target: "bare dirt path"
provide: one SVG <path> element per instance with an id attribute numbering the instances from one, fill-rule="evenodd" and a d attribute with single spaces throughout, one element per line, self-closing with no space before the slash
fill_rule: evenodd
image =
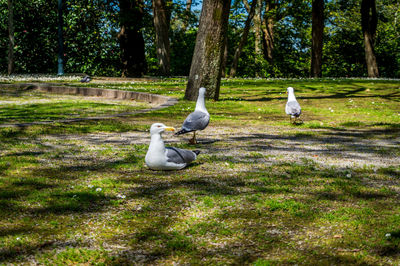
<path id="1" fill-rule="evenodd" d="M 261 125 L 252 127 L 251 131 L 246 127 L 234 127 L 211 125 L 205 130 L 198 133 L 200 144 L 195 148 L 200 150 L 207 156 L 215 155 L 223 160 L 238 162 L 245 162 L 251 171 L 252 163 L 259 163 L 294 162 L 301 163 L 308 160 L 322 165 L 345 168 L 356 167 L 387 167 L 400 165 L 400 135 L 392 135 L 383 130 L 349 130 L 343 131 L 323 130 L 306 130 L 302 133 L 293 134 L 286 128 L 281 129 Z M 116 148 L 125 148 L 135 144 L 149 144 L 149 133 L 145 131 L 133 131 L 122 133 L 101 133 L 81 135 L 72 135 L 54 136 L 50 138 L 79 141 L 88 148 L 112 143 Z M 180 137 L 169 134 L 163 134 L 166 145 L 176 145 L 180 143 L 186 143 L 191 136 L 190 134 Z M 306 135 L 311 131 L 313 135 Z"/>

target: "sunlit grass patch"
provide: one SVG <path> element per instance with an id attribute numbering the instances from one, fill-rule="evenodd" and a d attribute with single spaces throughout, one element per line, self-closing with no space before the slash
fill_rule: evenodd
<path id="1" fill-rule="evenodd" d="M 63 95 L 47 94 L 35 91 L 24 91 L 16 95 L 0 94 L 0 101 L 1 105 L 0 112 L 0 123 L 14 123 L 31 122 L 88 117 L 107 115 L 126 112 L 132 112 L 141 109 L 148 108 L 150 105 L 146 103 L 133 101 L 120 101 L 106 100 L 94 97 L 84 97 L 68 95 Z"/>
<path id="2" fill-rule="evenodd" d="M 181 100 L 174 106 L 153 112 L 121 118 L 6 128 L 0 128 L 0 264 L 98 264 L 102 265 L 139 264 L 168 264 L 223 265 L 350 264 L 381 265 L 399 263 L 399 212 L 398 201 L 400 169 L 397 164 L 399 131 L 399 81 L 379 81 L 346 79 L 264 80 L 222 80 L 221 101 L 207 100 L 206 105 L 212 117 L 209 127 L 197 135 L 203 143 L 192 146 L 185 143 L 190 136 L 163 135 L 166 144 L 182 148 L 202 150 L 197 160 L 186 169 L 179 171 L 152 171 L 145 166 L 144 157 L 147 151 L 151 123 L 160 122 L 179 128 L 185 118 L 194 108 L 194 102 Z M 168 80 L 126 83 L 95 83 L 86 85 L 153 92 L 183 98 L 185 80 Z M 285 88 L 292 85 L 303 108 L 303 124 L 292 125 L 284 112 L 286 97 Z"/>

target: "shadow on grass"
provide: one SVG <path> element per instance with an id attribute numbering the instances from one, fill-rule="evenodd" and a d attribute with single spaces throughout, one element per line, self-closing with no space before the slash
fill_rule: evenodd
<path id="1" fill-rule="evenodd" d="M 116 239 L 123 238 L 130 242 L 132 248 L 116 256 L 119 262 L 126 262 L 133 255 L 140 255 L 141 260 L 135 262 L 156 263 L 161 259 L 166 259 L 183 253 L 193 258 L 211 258 L 217 255 L 227 258 L 234 264 L 250 263 L 256 260 L 262 247 L 262 253 L 267 254 L 269 250 L 274 250 L 276 246 L 287 245 L 287 235 L 283 233 L 269 232 L 271 224 L 262 221 L 271 220 L 279 224 L 286 230 L 296 232 L 323 216 L 326 210 L 314 208 L 315 201 L 319 201 L 324 192 L 319 193 L 307 190 L 296 191 L 295 187 L 302 187 L 307 186 L 309 181 L 306 176 L 322 176 L 327 180 L 332 180 L 325 186 L 341 192 L 340 201 L 350 203 L 365 200 L 372 209 L 377 212 L 382 210 L 382 202 L 393 197 L 391 193 L 364 190 L 357 188 L 361 183 L 360 178 L 349 179 L 336 172 L 341 170 L 318 170 L 309 166 L 299 165 L 291 173 L 288 168 L 294 165 L 282 164 L 270 169 L 279 169 L 286 174 L 280 176 L 271 171 L 240 176 L 224 177 L 220 175 L 204 177 L 191 177 L 179 178 L 180 173 L 172 173 L 168 176 L 162 172 L 148 176 L 146 171 L 139 171 L 122 181 L 131 184 L 135 184 L 135 188 L 130 190 L 128 198 L 148 199 L 148 203 L 141 210 L 133 212 L 133 216 L 146 222 L 139 231 L 136 223 L 126 225 L 136 229 L 137 233 L 129 235 L 118 235 Z M 221 209 L 215 216 L 204 217 L 203 228 L 197 223 L 190 222 L 186 230 L 178 232 L 173 228 L 176 223 L 182 219 L 182 212 L 192 207 L 193 202 L 201 203 L 204 198 L 212 201 L 203 203 L 211 207 L 218 206 L 218 199 L 240 199 L 240 204 L 234 204 Z M 237 229 L 247 237 L 221 245 L 216 245 L 212 248 L 206 248 L 196 239 L 207 236 L 212 237 L 233 236 Z M 279 195 L 282 191 L 274 188 L 283 185 L 293 186 L 293 192 L 289 199 L 273 200 L 269 199 L 275 194 Z M 232 221 L 243 221 L 244 225 L 237 228 L 226 229 L 223 225 Z M 333 262 L 337 261 L 346 262 L 346 258 L 339 256 L 324 257 L 322 261 Z M 314 261 L 319 261 L 320 255 L 309 249 L 308 255 Z M 336 204 L 338 198 L 325 198 Z M 294 249 L 303 255 L 303 248 L 299 249 Z M 179 196 L 182 191 L 186 193 L 186 197 Z M 139 172 L 143 177 L 136 177 Z M 219 221 L 215 225 L 212 221 Z"/>
<path id="2" fill-rule="evenodd" d="M 329 131 L 321 131 L 316 134 L 300 133 L 285 135 L 259 134 L 250 134 L 247 136 L 233 137 L 229 137 L 230 140 L 241 143 L 246 143 L 246 146 L 240 145 L 242 149 L 250 151 L 276 150 L 289 152 L 296 152 L 304 154 L 319 154 L 336 155 L 340 154 L 345 157 L 365 159 L 371 154 L 382 156 L 385 155 L 393 156 L 399 151 L 397 146 L 400 141 L 395 139 L 400 138 L 400 129 L 396 127 L 386 129 L 344 129 Z M 367 141 L 372 138 L 377 139 L 387 142 L 384 147 L 380 141 Z M 322 146 L 316 149 L 314 146 L 316 144 L 322 144 L 327 146 Z M 340 144 L 335 146 L 329 146 L 331 144 Z M 304 146 L 306 145 L 313 145 L 309 148 Z"/>
<path id="3" fill-rule="evenodd" d="M 71 216 L 78 217 L 86 213 L 95 213 L 99 215 L 111 206 L 112 197 L 86 188 L 81 191 L 70 191 L 65 187 L 85 178 L 87 173 L 117 176 L 118 181 L 128 185 L 129 189 L 124 193 L 131 202 L 119 207 L 128 213 L 130 218 L 120 219 L 116 217 L 123 232 L 114 231 L 111 242 L 118 242 L 122 240 L 126 248 L 120 252 L 115 251 L 112 262 L 119 264 L 143 263 L 147 264 L 182 256 L 192 258 L 195 264 L 205 258 L 210 261 L 217 256 L 226 259 L 229 264 L 245 264 L 253 262 L 278 248 L 284 249 L 288 248 L 303 256 L 294 261 L 299 263 L 304 256 L 309 257 L 310 262 L 323 261 L 328 263 L 343 262 L 354 262 L 353 258 L 330 255 L 323 256 L 315 250 L 293 245 L 293 234 L 302 234 L 305 227 L 311 226 L 328 211 L 332 204 L 354 205 L 361 201 L 374 212 L 389 210 L 394 207 L 385 202 L 391 202 L 396 198 L 393 194 L 363 185 L 361 178 L 370 174 L 369 170 L 358 170 L 357 175 L 350 179 L 345 177 L 346 169 L 336 169 L 321 168 L 315 163 L 296 164 L 292 163 L 281 164 L 275 163 L 270 167 L 263 170 L 245 173 L 236 171 L 231 177 L 222 169 L 214 168 L 196 172 L 194 167 L 185 171 L 167 172 L 155 172 L 144 168 L 126 169 L 118 168 L 127 164 L 142 165 L 144 159 L 134 154 L 130 154 L 123 158 L 115 158 L 108 156 L 102 159 L 86 158 L 78 158 L 70 165 L 66 165 L 62 156 L 58 159 L 59 164 L 51 165 L 41 165 L 36 169 L 30 169 L 29 175 L 40 179 L 17 180 L 4 185 L 0 194 L 0 212 L 7 218 L 16 214 L 38 219 L 45 219 L 49 216 Z M 14 246 L 6 250 L 0 250 L 0 260 L 10 261 L 20 256 L 36 254 L 49 245 L 45 243 L 41 245 Z M 332 139 L 329 135 L 317 136 L 280 136 L 264 134 L 255 134 L 245 138 L 229 137 L 234 141 L 248 141 L 253 139 L 286 140 L 310 139 L 315 142 L 329 143 Z M 365 214 L 351 219 L 367 219 L 366 225 L 361 225 L 357 230 L 359 237 L 365 240 L 370 237 L 369 233 L 375 224 L 368 221 L 369 215 Z M 20 206 L 14 201 L 25 202 L 33 199 L 43 202 L 43 207 Z M 18 228 L 0 231 L 3 237 L 18 235 Z M 224 156 L 211 157 L 209 162 L 228 162 Z M 244 155 L 234 158 L 239 162 L 255 163 Z M 250 146 L 256 150 L 270 149 L 268 145 Z M 140 209 L 136 209 L 130 205 L 133 202 L 144 202 Z M 389 257 L 390 250 L 397 249 L 393 244 L 382 254 Z M 357 138 L 364 138 L 357 132 L 346 132 Z M 337 137 L 334 141 L 344 141 L 346 135 Z M 282 257 L 281 263 L 295 263 Z M 50 229 L 55 235 L 63 229 Z M 92 139 L 99 145 L 105 143 L 98 139 Z M 397 173 L 395 169 L 388 169 L 386 173 Z M 18 153 L 13 153 L 13 157 L 25 157 Z M 368 245 L 366 252 L 373 253 L 372 248 Z M 328 201 L 321 205 L 317 204 L 321 199 Z M 323 248 L 329 250 L 336 247 L 328 245 Z M 357 264 L 365 262 L 361 259 L 356 259 Z M 44 193 L 34 198 L 34 193 Z M 184 217 L 193 217 L 193 221 Z M 196 209 L 200 215 L 196 216 Z"/>
<path id="4" fill-rule="evenodd" d="M 302 83 L 300 87 L 294 88 L 297 94 L 299 99 L 327 99 L 356 98 L 382 98 L 393 101 L 400 101 L 400 92 L 396 91 L 384 94 L 379 89 L 377 90 L 369 91 L 369 87 L 365 85 L 372 81 L 347 81 L 339 84 L 335 89 L 326 89 L 324 85 L 333 86 L 338 85 L 337 81 L 305 81 L 298 80 Z M 269 95 L 273 94 L 278 95 L 279 92 L 285 92 L 285 88 L 280 91 L 275 89 L 271 92 L 263 89 L 261 94 L 251 94 L 241 97 L 236 97 L 222 98 L 221 101 L 262 101 L 283 100 L 287 100 L 286 96 L 267 97 L 264 95 Z M 275 88 L 279 83 L 283 83 L 279 86 L 289 86 L 288 81 L 282 82 L 277 82 L 275 81 L 273 85 Z M 322 82 L 323 85 L 319 89 L 306 84 L 317 84 Z M 260 82 L 253 82 L 255 86 L 261 86 Z M 246 85 L 251 85 L 252 81 L 246 81 Z M 302 95 L 307 94 L 309 95 Z"/>

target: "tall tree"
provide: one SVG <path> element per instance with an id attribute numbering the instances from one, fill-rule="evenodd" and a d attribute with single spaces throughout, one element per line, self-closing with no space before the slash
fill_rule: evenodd
<path id="1" fill-rule="evenodd" d="M 324 0 L 312 0 L 312 38 L 311 61 L 311 77 L 322 77 L 322 58 L 323 42 L 324 20 Z"/>
<path id="2" fill-rule="evenodd" d="M 224 49 L 224 43 L 226 39 L 228 19 L 229 15 L 231 0 L 204 0 L 201 13 L 195 48 L 192 60 L 190 72 L 185 94 L 185 99 L 192 100 L 196 100 L 199 87 L 207 87 L 207 98 L 219 99 L 219 94 L 221 75 L 221 68 Z"/>
<path id="3" fill-rule="evenodd" d="M 172 5 L 172 1 L 168 1 L 166 6 L 166 1 L 162 0 L 153 0 L 153 16 L 155 29 L 155 33 L 156 37 L 155 40 L 156 50 L 159 67 L 159 73 L 164 76 L 170 75 L 170 48 L 169 35 L 170 19 L 170 15 L 169 6 Z"/>
<path id="4" fill-rule="evenodd" d="M 255 11 L 254 22 L 255 45 L 255 52 L 256 56 L 261 56 L 262 54 L 262 39 L 261 20 L 261 16 L 262 12 L 261 12 L 263 5 L 263 1 L 261 0 L 256 0 L 257 2 Z"/>
<path id="5" fill-rule="evenodd" d="M 277 3 L 273 0 L 266 0 L 265 10 L 262 23 L 263 37 L 264 42 L 263 43 L 264 51 L 264 55 L 266 59 L 269 63 L 272 63 L 273 59 L 274 41 L 274 24 L 276 20 L 275 9 L 277 5 Z"/>
<path id="6" fill-rule="evenodd" d="M 8 0 L 8 34 L 9 38 L 8 55 L 8 75 L 11 75 L 15 70 L 14 48 L 15 44 L 14 29 L 14 20 L 13 16 L 14 12 L 13 0 Z"/>
<path id="7" fill-rule="evenodd" d="M 142 0 L 119 0 L 119 6 L 120 12 L 119 16 L 120 26 L 120 31 L 117 37 L 120 43 L 122 67 L 122 77 L 141 77 L 147 70 L 147 65 L 145 55 L 145 48 L 144 39 L 142 34 L 144 11 L 144 4 Z"/>
<path id="8" fill-rule="evenodd" d="M 222 62 L 221 69 L 221 76 L 222 78 L 226 77 L 226 71 L 225 71 L 228 58 L 229 53 L 228 48 L 228 41 L 226 37 L 225 39 L 224 50 Z"/>
<path id="9" fill-rule="evenodd" d="M 251 22 L 254 16 L 256 4 L 257 4 L 257 0 L 253 0 L 251 4 L 251 7 L 246 20 L 245 25 L 241 39 L 237 48 L 236 48 L 233 60 L 230 71 L 230 77 L 235 77 L 238 64 L 238 63 L 244 44 L 246 43 L 251 24 Z"/>
<path id="10" fill-rule="evenodd" d="M 63 75 L 64 73 L 64 50 L 63 31 L 63 4 L 62 0 L 58 0 L 58 75 Z"/>
<path id="11" fill-rule="evenodd" d="M 377 19 L 376 5 L 375 0 L 362 0 L 361 7 L 361 20 L 362 30 L 364 38 L 365 53 L 366 65 L 367 65 L 368 77 L 378 77 L 379 75 L 378 67 L 375 53 L 374 49 L 374 45 L 378 20 Z"/>

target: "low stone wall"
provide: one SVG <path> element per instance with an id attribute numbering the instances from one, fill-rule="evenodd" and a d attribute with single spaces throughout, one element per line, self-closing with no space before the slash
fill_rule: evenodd
<path id="1" fill-rule="evenodd" d="M 24 127 L 34 125 L 57 123 L 68 123 L 89 120 L 96 120 L 107 119 L 115 117 L 120 117 L 149 112 L 169 107 L 174 105 L 179 101 L 175 98 L 171 97 L 139 92 L 118 90 L 94 88 L 81 87 L 63 86 L 59 84 L 41 83 L 17 83 L 13 84 L 0 84 L 0 88 L 15 88 L 23 90 L 27 90 L 34 89 L 50 93 L 90 96 L 94 96 L 111 99 L 128 100 L 135 100 L 155 104 L 150 108 L 137 110 L 133 112 L 129 112 L 116 114 L 107 115 L 96 117 L 90 117 L 67 119 L 48 121 L 42 121 L 22 123 L 6 124 L 1 124 L 0 128 L 7 127 Z"/>
<path id="2" fill-rule="evenodd" d="M 146 102 L 158 105 L 162 105 L 172 101 L 173 102 L 177 101 L 175 98 L 153 94 L 140 92 L 128 91 L 121 90 L 107 89 L 84 87 L 64 86 L 60 86 L 60 84 L 40 83 L 18 83 L 14 84 L 0 84 L 0 87 L 14 88 L 27 89 L 36 89 L 44 92 L 60 94 L 66 94 L 88 96 L 93 96 L 111 99 L 128 100 L 135 100 L 139 101 Z"/>

